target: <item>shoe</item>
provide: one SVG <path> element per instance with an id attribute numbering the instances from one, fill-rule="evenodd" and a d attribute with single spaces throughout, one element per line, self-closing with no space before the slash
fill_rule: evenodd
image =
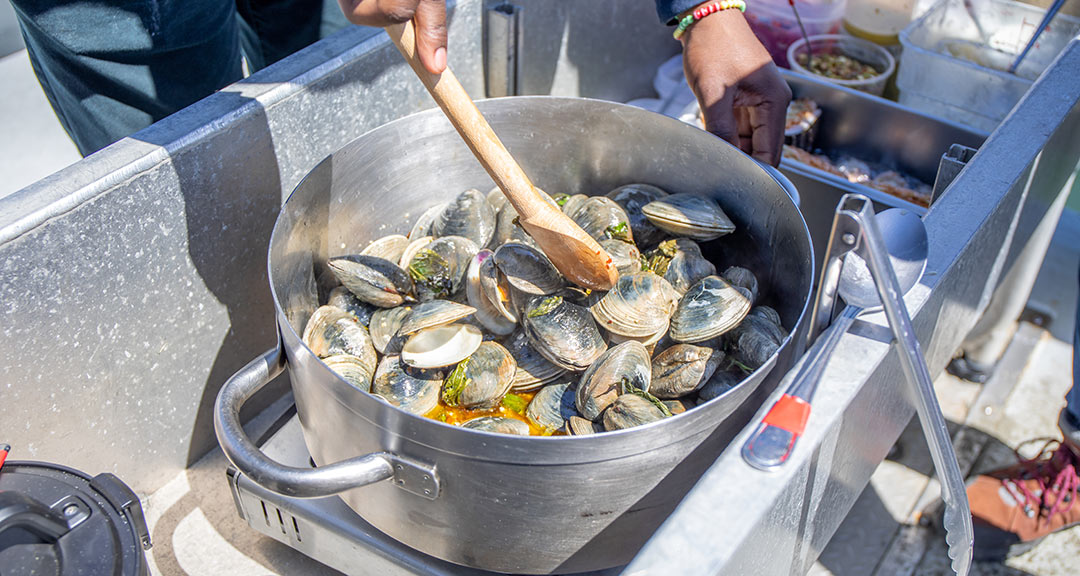
<path id="1" fill-rule="evenodd" d="M 974 559 L 978 561 L 1000 561 L 1027 551 L 1043 538 L 1051 533 L 1080 524 L 1080 506 L 1075 506 L 1080 479 L 1076 471 L 1080 468 L 1080 453 L 1065 443 L 1050 439 L 1044 445 L 1039 455 L 1031 459 L 1020 458 L 1019 464 L 977 476 L 968 483 L 967 494 L 973 518 L 974 536 Z"/>

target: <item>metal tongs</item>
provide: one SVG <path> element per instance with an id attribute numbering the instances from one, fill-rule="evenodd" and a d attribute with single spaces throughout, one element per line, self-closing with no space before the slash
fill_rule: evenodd
<path id="1" fill-rule="evenodd" d="M 962 576 L 968 573 L 972 560 L 974 535 L 964 481 L 926 363 L 902 297 L 904 293 L 895 268 L 899 266 L 902 278 L 920 277 L 925 263 L 925 229 L 918 217 L 908 211 L 902 216 L 891 210 L 881 215 L 898 214 L 887 219 L 905 218 L 903 222 L 888 222 L 891 242 L 888 249 L 870 200 L 862 195 L 846 194 L 836 209 L 829 249 L 810 327 L 810 341 L 829 323 L 838 293 L 848 305 L 795 378 L 789 390 L 768 413 L 742 449 L 743 459 L 756 468 L 770 470 L 786 462 L 809 417 L 811 399 L 829 354 L 859 313 L 878 304 L 883 307 L 898 348 L 902 368 L 912 390 L 917 412 L 942 488 L 946 541 L 954 572 Z M 924 244 L 921 257 L 897 258 L 896 239 L 912 238 L 910 243 L 920 242 Z M 917 275 L 907 266 L 918 266 Z M 874 291 L 879 301 L 873 300 Z"/>

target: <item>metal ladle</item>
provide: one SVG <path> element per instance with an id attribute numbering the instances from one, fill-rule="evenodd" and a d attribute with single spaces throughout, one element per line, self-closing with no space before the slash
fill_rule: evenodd
<path id="1" fill-rule="evenodd" d="M 841 236 L 851 251 L 845 259 L 839 282 L 840 295 L 849 303 L 844 316 L 851 316 L 851 320 L 838 322 L 821 349 L 825 348 L 833 338 L 838 339 L 853 320 L 852 308 L 859 305 L 882 305 L 896 341 L 902 368 L 912 389 L 917 412 L 942 488 L 942 498 L 945 505 L 943 523 L 953 570 L 958 575 L 966 575 L 970 568 L 973 551 L 973 527 L 963 479 L 940 406 L 934 392 L 932 380 L 902 296 L 908 288 L 898 278 L 908 279 L 915 269 L 920 277 L 925 266 L 928 243 L 925 228 L 919 217 L 901 209 L 893 216 L 885 216 L 893 210 L 882 212 L 880 229 L 869 198 L 849 193 L 842 199 L 834 222 L 833 235 L 847 227 L 856 226 L 859 234 L 856 238 Z M 754 466 L 770 461 L 768 446 L 784 436 L 770 431 L 774 428 L 787 432 L 783 428 L 769 424 L 769 416 L 743 448 L 743 456 Z M 896 241 L 908 247 L 907 257 L 896 259 L 890 249 Z M 786 461 L 789 447 L 781 452 L 780 462 Z M 789 444 L 793 446 L 798 434 L 792 434 Z M 810 415 L 807 403 L 805 413 Z"/>
<path id="2" fill-rule="evenodd" d="M 742 455 L 749 464 L 761 470 L 769 470 L 786 462 L 795 447 L 810 412 L 810 403 L 829 359 L 840 340 L 860 313 L 881 311 L 882 305 L 864 261 L 854 250 L 858 237 L 858 230 L 854 223 L 843 216 L 844 202 L 839 207 L 833 230 L 833 243 L 843 245 L 832 249 L 834 267 L 839 264 L 838 250 L 846 249 L 839 280 L 838 291 L 848 305 L 827 332 L 820 345 L 811 352 L 812 356 L 803 365 L 788 390 L 768 413 L 759 427 L 742 448 Z M 896 208 L 884 211 L 878 217 L 885 239 L 888 255 L 897 273 L 901 290 L 906 293 L 920 280 L 925 266 L 928 249 L 926 233 L 918 216 L 908 211 Z M 822 279 L 823 292 L 829 291 L 825 286 L 829 281 Z M 830 272 L 827 265 L 825 275 Z"/>

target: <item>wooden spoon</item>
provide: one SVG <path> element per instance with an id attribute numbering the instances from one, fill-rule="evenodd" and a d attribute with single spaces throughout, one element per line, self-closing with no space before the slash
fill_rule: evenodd
<path id="1" fill-rule="evenodd" d="M 387 33 L 479 161 L 519 214 L 519 221 L 555 266 L 568 280 L 581 287 L 597 290 L 610 290 L 619 276 L 610 257 L 597 242 L 560 210 L 542 198 L 529 179 L 501 142 L 448 67 L 442 74 L 432 74 L 421 63 L 416 50 L 414 25 L 410 21 L 386 27 Z"/>

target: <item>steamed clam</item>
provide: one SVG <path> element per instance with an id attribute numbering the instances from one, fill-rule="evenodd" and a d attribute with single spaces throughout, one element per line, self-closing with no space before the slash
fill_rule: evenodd
<path id="1" fill-rule="evenodd" d="M 593 319 L 585 308 L 568 301 L 560 296 L 535 296 L 529 300 L 524 309 L 523 323 L 528 337 L 535 349 L 549 361 L 568 370 L 577 371 L 586 369 L 606 350 L 607 346 Z"/>
<path id="2" fill-rule="evenodd" d="M 724 353 L 711 348 L 686 344 L 677 344 L 656 355 L 652 360 L 652 383 L 649 392 L 661 399 L 674 399 L 693 393 L 706 384 L 724 359 Z"/>
<path id="3" fill-rule="evenodd" d="M 649 392 L 652 374 L 649 355 L 644 346 L 635 341 L 628 341 L 610 349 L 602 355 L 583 374 L 577 388 L 575 402 L 579 413 L 584 417 L 594 421 L 598 420 L 603 412 L 621 395 L 634 390 Z"/>
<path id="4" fill-rule="evenodd" d="M 641 247 L 650 247 L 660 242 L 664 236 L 664 232 L 654 226 L 642 212 L 642 208 L 649 203 L 667 196 L 666 192 L 659 188 L 648 184 L 628 184 L 617 188 L 609 192 L 606 196 L 618 204 L 626 213 L 636 241 Z"/>
<path id="5" fill-rule="evenodd" d="M 368 331 L 357 321 L 355 317 L 344 310 L 327 304 L 317 309 L 306 324 L 302 339 L 307 346 L 320 358 L 343 354 L 350 355 L 358 358 L 370 368 L 369 373 L 373 370 L 377 360 L 375 351 Z"/>
<path id="6" fill-rule="evenodd" d="M 437 406 L 444 375 L 442 371 L 411 368 L 401 361 L 401 357 L 392 355 L 384 357 L 377 367 L 371 386 L 371 393 L 408 412 L 420 415 L 426 414 Z"/>
<path id="7" fill-rule="evenodd" d="M 467 238 L 480 247 L 487 245 L 495 230 L 495 214 L 485 195 L 476 189 L 470 189 L 460 194 L 437 216 L 432 224 L 431 230 L 432 236 L 438 238 L 446 236 L 458 236 Z"/>
<path id="8" fill-rule="evenodd" d="M 512 385 L 516 368 L 516 363 L 508 351 L 497 342 L 484 342 L 468 357 L 458 363 L 456 367 L 447 377 L 443 385 L 442 398 L 445 405 L 479 409 L 490 409 L 498 405 Z"/>
<path id="9" fill-rule="evenodd" d="M 471 189 L 424 211 L 408 236 L 390 235 L 370 241 L 360 254 L 331 257 L 318 292 L 320 303 L 304 326 L 303 342 L 350 385 L 405 410 L 463 428 L 504 434 L 585 435 L 643 425 L 684 412 L 728 392 L 771 357 L 788 336 L 775 309 L 758 304 L 772 295 L 749 270 L 726 261 L 723 275 L 705 255 L 730 253 L 701 245 L 733 231 L 734 226 L 713 198 L 698 194 L 670 194 L 649 184 L 628 184 L 596 198 L 582 194 L 545 196 L 601 244 L 620 274 L 611 291 L 588 291 L 570 285 L 519 224 L 515 209 L 497 188 L 486 194 Z"/>
<path id="10" fill-rule="evenodd" d="M 749 311 L 750 303 L 748 299 L 736 290 L 726 281 L 716 276 L 707 276 L 691 287 L 678 302 L 677 307 L 671 319 L 671 338 L 677 342 L 694 343 L 705 341 L 723 334 L 740 324 Z"/>
<path id="11" fill-rule="evenodd" d="M 642 212 L 654 226 L 673 235 L 685 237 L 700 241 L 713 240 L 734 231 L 735 226 L 714 199 L 704 195 L 687 193 L 669 195 L 653 201 L 643 207 Z"/>
<path id="12" fill-rule="evenodd" d="M 340 282 L 361 301 L 380 307 L 387 308 L 401 305 L 413 290 L 413 284 L 408 274 L 395 264 L 385 259 L 372 256 L 356 255 L 335 257 L 328 260 L 328 265 Z"/>
<path id="13" fill-rule="evenodd" d="M 591 312 L 597 323 L 611 333 L 631 337 L 645 337 L 654 335 L 666 325 L 676 305 L 678 295 L 667 280 L 651 272 L 640 272 L 620 277 L 613 288 L 591 307 Z"/>

